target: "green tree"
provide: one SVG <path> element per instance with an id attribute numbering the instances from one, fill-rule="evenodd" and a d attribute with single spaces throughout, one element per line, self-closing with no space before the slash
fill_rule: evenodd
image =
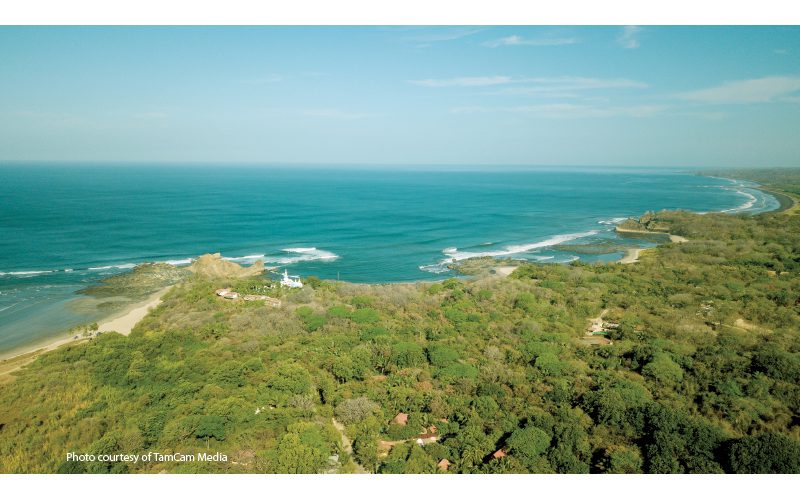
<path id="1" fill-rule="evenodd" d="M 682 382 L 684 374 L 683 370 L 667 353 L 657 353 L 648 364 L 642 368 L 642 374 L 664 384 L 676 384 Z"/>
<path id="2" fill-rule="evenodd" d="M 290 362 L 285 362 L 278 365 L 272 372 L 267 380 L 268 386 L 276 390 L 293 394 L 301 394 L 308 393 L 311 388 L 311 377 L 307 369 L 298 363 Z"/>
<path id="3" fill-rule="evenodd" d="M 609 473 L 624 473 L 633 474 L 642 472 L 643 462 L 639 449 L 635 446 L 613 445 L 607 448 L 604 452 L 600 467 L 601 471 Z"/>
<path id="4" fill-rule="evenodd" d="M 568 365 L 561 360 L 556 354 L 548 352 L 549 353 L 544 353 L 536 358 L 534 366 L 547 376 L 560 376 L 567 370 Z"/>
<path id="5" fill-rule="evenodd" d="M 214 438 L 217 440 L 225 440 L 226 436 L 226 425 L 225 420 L 223 417 L 215 415 L 207 415 L 199 417 L 197 420 L 194 433 L 197 438 Z"/>
<path id="6" fill-rule="evenodd" d="M 768 432 L 757 436 L 746 437 L 732 441 L 728 459 L 731 471 L 735 473 L 757 474 L 774 473 L 795 474 L 800 473 L 800 443 L 784 435 L 772 432 Z"/>
<path id="7" fill-rule="evenodd" d="M 348 425 L 360 422 L 377 413 L 380 408 L 377 404 L 366 397 L 361 396 L 353 399 L 346 399 L 336 406 L 335 411 L 336 418 L 343 423 Z"/>
<path id="8" fill-rule="evenodd" d="M 413 367 L 417 367 L 422 365 L 425 363 L 426 359 L 424 351 L 422 347 L 415 343 L 409 342 L 401 342 L 393 345 L 391 351 L 391 362 L 396 366 L 400 368 Z"/>
<path id="9" fill-rule="evenodd" d="M 444 367 L 458 360 L 459 356 L 458 352 L 452 348 L 446 346 L 439 345 L 428 348 L 428 357 L 432 365 L 439 367 Z"/>
<path id="10" fill-rule="evenodd" d="M 518 429 L 513 432 L 506 442 L 508 450 L 512 455 L 517 456 L 524 464 L 531 464 L 546 452 L 550 445 L 551 441 L 551 436 L 545 431 L 535 426 L 528 426 L 523 429 Z"/>

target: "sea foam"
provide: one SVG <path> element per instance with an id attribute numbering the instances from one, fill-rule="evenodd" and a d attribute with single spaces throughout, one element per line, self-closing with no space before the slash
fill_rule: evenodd
<path id="1" fill-rule="evenodd" d="M 254 255 L 250 255 L 238 257 L 224 257 L 221 259 L 228 261 L 240 263 L 251 263 L 265 258 L 265 254 L 258 254 Z"/>
<path id="2" fill-rule="evenodd" d="M 332 261 L 340 258 L 341 257 L 332 252 L 312 247 L 306 248 L 298 247 L 296 248 L 287 248 L 282 250 L 285 252 L 295 254 L 295 256 L 279 257 L 275 262 L 279 264 L 290 264 L 308 261 Z"/>
<path id="3" fill-rule="evenodd" d="M 126 264 L 114 265 L 110 265 L 95 267 L 89 267 L 88 270 L 93 271 L 105 270 L 116 269 L 131 269 L 138 265 L 134 263 L 124 263 Z"/>
<path id="4" fill-rule="evenodd" d="M 500 249 L 484 251 L 460 251 L 455 247 L 444 248 L 442 252 L 447 258 L 437 263 L 419 266 L 419 270 L 438 274 L 449 271 L 448 265 L 452 263 L 468 259 L 482 257 L 497 257 L 510 256 L 527 253 L 537 249 L 549 247 L 573 240 L 598 234 L 600 230 L 593 230 L 584 232 L 557 235 L 541 241 L 531 243 L 515 245 L 510 245 Z M 539 261 L 552 260 L 555 256 L 532 256 L 528 260 Z"/>
<path id="5" fill-rule="evenodd" d="M 4 272 L 0 272 L 0 276 L 10 275 L 11 276 L 22 276 L 20 277 L 29 276 L 33 276 L 52 273 L 55 271 L 53 270 L 44 270 L 40 271 L 26 271 Z"/>
<path id="6" fill-rule="evenodd" d="M 178 266 L 187 265 L 191 264 L 192 260 L 193 259 L 187 258 L 184 259 L 168 260 L 162 262 L 162 263 L 169 264 L 173 266 Z"/>
<path id="7" fill-rule="evenodd" d="M 625 221 L 629 218 L 627 217 L 615 217 L 605 220 L 600 220 L 599 219 L 598 224 L 609 225 L 616 225 Z"/>
<path id="8" fill-rule="evenodd" d="M 585 232 L 557 235 L 542 241 L 518 245 L 510 245 L 503 248 L 495 250 L 471 252 L 472 251 L 460 251 L 454 247 L 444 249 L 442 252 L 452 260 L 459 261 L 479 257 L 496 257 L 507 256 L 529 252 L 536 249 L 548 247 L 580 238 L 598 234 L 598 229 Z"/>
<path id="9" fill-rule="evenodd" d="M 740 212 L 745 211 L 753 207 L 758 200 L 755 196 L 740 189 L 726 188 L 732 190 L 739 194 L 743 195 L 747 197 L 747 201 L 736 207 L 729 209 L 722 210 L 721 212 L 727 213 L 728 212 Z"/>

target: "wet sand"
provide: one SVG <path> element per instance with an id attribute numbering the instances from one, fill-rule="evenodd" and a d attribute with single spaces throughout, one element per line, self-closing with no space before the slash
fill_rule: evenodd
<path id="1" fill-rule="evenodd" d="M 40 355 L 71 343 L 87 342 L 90 338 L 69 334 L 65 334 L 60 337 L 36 345 L 19 348 L 18 350 L 3 354 L 0 360 L 0 384 L 12 379 L 11 373 L 33 361 Z M 124 335 L 128 335 L 136 324 L 146 316 L 152 308 L 156 307 L 162 302 L 162 298 L 172 286 L 163 289 L 152 295 L 145 300 L 131 305 L 124 310 L 116 313 L 108 318 L 98 322 L 98 332 L 118 332 Z"/>

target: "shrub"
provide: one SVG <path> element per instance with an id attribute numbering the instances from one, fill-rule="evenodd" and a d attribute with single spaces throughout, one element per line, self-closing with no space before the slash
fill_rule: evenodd
<path id="1" fill-rule="evenodd" d="M 426 360 L 425 354 L 423 348 L 415 343 L 409 342 L 400 342 L 392 346 L 391 355 L 391 362 L 396 366 L 400 368 L 414 367 L 418 367 L 424 364 Z"/>
<path id="2" fill-rule="evenodd" d="M 439 367 L 444 367 L 459 359 L 459 355 L 457 351 L 447 346 L 435 346 L 428 349 L 428 356 L 432 365 Z"/>
<path id="3" fill-rule="evenodd" d="M 381 408 L 367 397 L 359 397 L 354 399 L 346 399 L 336 406 L 334 413 L 337 419 L 343 423 L 349 425 L 363 421 L 369 417 L 375 415 Z"/>
<path id="4" fill-rule="evenodd" d="M 380 320 L 380 316 L 378 312 L 371 308 L 362 308 L 356 310 L 350 314 L 350 318 L 355 322 L 359 324 L 372 324 L 376 323 Z"/>
<path id="5" fill-rule="evenodd" d="M 772 432 L 752 437 L 745 437 L 731 442 L 729 457 L 730 468 L 733 473 L 755 474 L 772 473 L 795 474 L 800 473 L 800 443 L 784 435 Z"/>

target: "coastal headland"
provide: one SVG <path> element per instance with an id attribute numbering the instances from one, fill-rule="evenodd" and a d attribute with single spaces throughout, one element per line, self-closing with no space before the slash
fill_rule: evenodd
<path id="1" fill-rule="evenodd" d="M 188 267 L 183 269 L 164 263 L 149 263 L 138 266 L 129 272 L 110 277 L 99 284 L 81 292 L 97 298 L 127 298 L 129 304 L 92 325 L 71 329 L 49 339 L 2 354 L 0 361 L 0 384 L 12 379 L 11 373 L 35 360 L 38 356 L 67 345 L 87 342 L 104 333 L 113 332 L 128 335 L 139 322 L 162 303 L 164 297 L 176 284 L 190 276 L 206 278 L 243 278 L 261 275 L 266 270 L 260 261 L 246 267 L 224 260 L 219 253 L 201 255 Z M 153 288 L 159 289 L 152 293 Z"/>

